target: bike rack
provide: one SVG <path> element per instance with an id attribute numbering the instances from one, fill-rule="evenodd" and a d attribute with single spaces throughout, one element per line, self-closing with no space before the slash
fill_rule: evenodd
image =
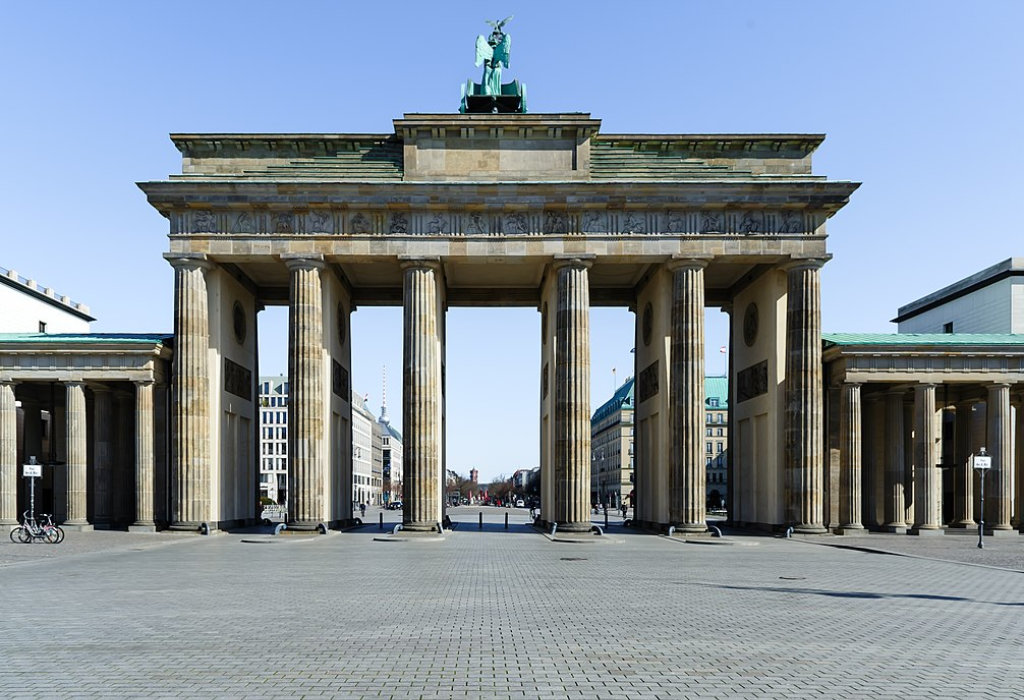
<path id="1" fill-rule="evenodd" d="M 791 538 L 793 534 L 794 530 L 793 526 L 789 526 L 785 532 L 785 538 Z"/>
<path id="2" fill-rule="evenodd" d="M 720 529 L 716 526 L 710 526 L 710 525 L 707 527 L 715 533 L 712 537 L 722 538 L 724 537 Z"/>
<path id="3" fill-rule="evenodd" d="M 443 535 L 444 531 L 442 522 L 438 521 L 436 524 L 437 530 L 439 534 Z"/>
<path id="4" fill-rule="evenodd" d="M 672 537 L 674 533 L 675 529 L 675 526 L 669 526 L 667 533 L 667 537 Z"/>
<path id="5" fill-rule="evenodd" d="M 205 536 L 210 535 L 211 529 L 209 523 L 203 521 L 198 527 L 199 533 Z"/>
<path id="6" fill-rule="evenodd" d="M 597 535 L 599 536 L 603 536 L 604 532 L 600 525 L 598 525 L 594 524 L 593 526 L 592 524 L 590 531 L 596 531 Z"/>
<path id="7" fill-rule="evenodd" d="M 553 538 L 556 534 L 557 530 L 557 523 L 552 523 L 551 535 Z"/>
<path id="8" fill-rule="evenodd" d="M 396 535 L 399 531 L 404 529 L 402 524 L 400 523 L 396 525 L 395 526 L 393 530 L 392 535 Z"/>
<path id="9" fill-rule="evenodd" d="M 322 522 L 317 524 L 316 529 L 319 534 L 325 535 L 329 532 L 326 524 Z"/>
<path id="10" fill-rule="evenodd" d="M 287 529 L 287 527 L 286 523 L 280 523 L 275 527 L 274 531 L 274 535 L 279 535 L 282 531 Z"/>

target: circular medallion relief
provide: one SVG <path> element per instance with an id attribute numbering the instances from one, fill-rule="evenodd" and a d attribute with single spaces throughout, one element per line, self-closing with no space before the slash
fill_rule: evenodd
<path id="1" fill-rule="evenodd" d="M 235 338 L 239 344 L 244 344 L 246 338 L 247 328 L 246 316 L 245 311 L 240 302 L 235 301 L 232 310 L 232 325 Z"/>
<path id="2" fill-rule="evenodd" d="M 651 303 L 647 303 L 643 311 L 642 324 L 642 339 L 645 346 L 649 346 L 651 341 L 651 337 L 653 329 L 653 311 Z"/>
<path id="3" fill-rule="evenodd" d="M 347 316 L 345 307 L 343 303 L 339 301 L 337 308 L 337 325 L 338 341 L 340 345 L 344 346 L 347 335 Z"/>
<path id="4" fill-rule="evenodd" d="M 743 336 L 745 344 L 749 347 L 753 346 L 757 337 L 759 325 L 758 309 L 755 303 L 749 303 L 745 310 L 743 320 Z"/>

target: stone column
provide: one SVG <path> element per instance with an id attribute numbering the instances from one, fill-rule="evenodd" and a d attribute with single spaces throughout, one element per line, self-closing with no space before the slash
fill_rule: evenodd
<path id="1" fill-rule="evenodd" d="M 855 534 L 863 531 L 862 516 L 863 506 L 862 497 L 862 430 L 861 385 L 856 383 L 844 383 L 841 390 L 840 409 L 840 467 L 841 473 L 840 496 L 840 534 Z"/>
<path id="2" fill-rule="evenodd" d="M 172 371 L 171 441 L 170 496 L 170 530 L 195 530 L 211 517 L 210 472 L 211 466 L 209 353 L 209 320 L 206 272 L 212 266 L 201 256 L 186 256 L 167 256 L 175 271 L 175 344 Z"/>
<path id="3" fill-rule="evenodd" d="M 17 501 L 18 468 L 17 459 L 17 415 L 14 390 L 15 382 L 9 381 L 0 381 L 0 531 L 7 530 L 18 524 Z"/>
<path id="4" fill-rule="evenodd" d="M 112 518 L 111 484 L 112 478 L 114 450 L 112 436 L 115 420 L 112 410 L 111 392 L 105 387 L 93 386 L 93 449 L 92 520 L 94 525 L 98 527 L 109 526 Z"/>
<path id="5" fill-rule="evenodd" d="M 590 261 L 573 258 L 555 260 L 557 309 L 555 319 L 556 327 L 554 406 L 554 465 L 555 487 L 554 519 L 560 531 L 583 532 L 590 530 L 590 467 L 591 445 L 590 420 L 589 273 Z"/>
<path id="6" fill-rule="evenodd" d="M 820 309 L 820 271 L 823 260 L 806 260 L 791 264 L 788 269 L 785 410 L 787 520 L 793 524 L 795 532 L 805 534 L 825 534 L 823 504 L 823 400 Z"/>
<path id="7" fill-rule="evenodd" d="M 1015 407 L 1016 420 L 1015 426 L 1016 471 L 1015 475 L 1016 491 L 1016 521 L 1019 532 L 1024 533 L 1024 394 Z"/>
<path id="8" fill-rule="evenodd" d="M 885 531 L 903 534 L 906 532 L 905 506 L 906 457 L 904 448 L 905 432 L 903 397 L 904 391 L 898 390 L 887 393 L 885 397 L 885 412 L 886 420 L 885 439 L 886 443 L 885 492 Z"/>
<path id="9" fill-rule="evenodd" d="M 154 456 L 153 380 L 141 380 L 135 382 L 136 390 L 135 421 L 136 426 L 135 457 L 136 516 L 134 524 L 129 527 L 129 531 L 155 532 L 154 509 Z"/>
<path id="10" fill-rule="evenodd" d="M 404 310 L 403 375 L 404 433 L 403 462 L 403 528 L 417 531 L 429 531 L 436 528 L 443 516 L 441 494 L 444 479 L 441 453 L 442 449 L 441 330 L 439 315 L 443 295 L 441 269 L 437 260 L 408 260 L 403 262 L 404 277 L 403 288 Z"/>
<path id="11" fill-rule="evenodd" d="M 988 387 L 987 410 L 987 451 L 992 457 L 992 468 L 987 476 L 988 486 L 986 497 L 988 503 L 985 523 L 994 531 L 1011 531 L 1011 516 L 1013 463 L 1012 444 L 1012 428 L 1010 405 L 1009 383 L 996 383 Z"/>
<path id="12" fill-rule="evenodd" d="M 977 526 L 973 516 L 973 471 L 967 461 L 972 450 L 970 436 L 971 415 L 974 401 L 972 400 L 958 402 L 955 406 L 954 451 L 956 464 L 953 472 L 954 484 L 954 516 L 950 528 L 969 528 Z"/>
<path id="13" fill-rule="evenodd" d="M 935 465 L 936 426 L 934 418 L 935 410 L 935 385 L 929 384 L 915 386 L 915 402 L 914 471 L 915 477 L 914 530 L 916 534 L 942 534 L 938 517 L 939 509 L 936 497 L 936 482 L 938 478 L 938 471 Z"/>
<path id="14" fill-rule="evenodd" d="M 67 457 L 66 463 L 67 477 L 67 519 L 63 526 L 85 529 L 90 529 L 87 517 L 87 422 L 84 384 L 80 381 L 64 382 L 66 393 L 66 423 Z"/>
<path id="15" fill-rule="evenodd" d="M 704 342 L 704 271 L 709 261 L 692 259 L 674 261 L 668 266 L 673 273 L 669 391 L 671 442 L 669 478 L 669 503 L 670 521 L 681 533 L 706 532 L 706 468 L 704 460 L 705 391 Z"/>
<path id="16" fill-rule="evenodd" d="M 323 294 L 321 273 L 325 266 L 321 256 L 283 257 L 290 273 L 289 322 L 289 378 L 290 392 L 288 411 L 289 516 L 295 529 L 312 530 L 328 522 L 327 500 L 324 488 L 326 469 L 324 410 L 324 389 Z"/>

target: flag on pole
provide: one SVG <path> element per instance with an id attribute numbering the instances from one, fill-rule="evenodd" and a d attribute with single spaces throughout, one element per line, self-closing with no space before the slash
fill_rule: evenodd
<path id="1" fill-rule="evenodd" d="M 726 346 L 721 346 L 720 348 L 720 352 L 723 353 L 727 353 L 727 349 Z"/>

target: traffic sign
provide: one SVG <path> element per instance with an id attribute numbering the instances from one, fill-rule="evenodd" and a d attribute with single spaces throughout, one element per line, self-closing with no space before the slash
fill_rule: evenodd
<path id="1" fill-rule="evenodd" d="M 23 464 L 23 477 L 42 477 L 42 464 Z"/>
<path id="2" fill-rule="evenodd" d="M 986 470 L 991 468 L 991 456 L 983 455 L 977 455 L 973 457 L 973 468 L 977 470 Z"/>

